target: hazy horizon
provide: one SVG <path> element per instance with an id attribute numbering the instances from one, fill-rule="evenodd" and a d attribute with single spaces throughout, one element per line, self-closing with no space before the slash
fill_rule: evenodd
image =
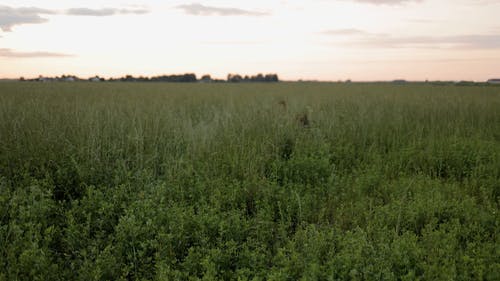
<path id="1" fill-rule="evenodd" d="M 279 78 L 279 82 L 323 82 L 330 83 L 328 82 L 337 83 L 375 83 L 379 82 L 383 83 L 385 82 L 389 83 L 401 81 L 412 83 L 439 82 L 464 82 L 485 83 L 491 80 L 496 80 L 500 79 L 494 77 L 483 80 L 465 80 L 449 79 L 445 80 L 441 79 L 435 79 L 415 80 L 398 77 L 386 79 L 358 80 L 348 78 L 346 79 L 333 79 L 329 80 L 325 79 L 304 79 L 300 78 L 296 79 L 283 79 L 277 74 Z M 69 73 L 63 73 L 63 74 L 51 76 L 38 75 L 32 76 L 6 77 L 0 77 L 0 81 L 19 81 L 21 78 L 25 81 L 35 80 L 38 78 L 62 78 L 63 76 L 70 77 L 75 76 L 83 81 L 89 80 L 95 77 L 103 78 L 104 80 L 109 82 L 116 81 L 120 82 L 119 79 L 128 75 L 118 76 L 106 76 L 97 74 L 90 76 L 80 76 Z M 138 75 L 131 75 L 135 78 L 148 78 L 173 75 L 195 74 L 199 82 L 203 75 L 210 75 L 214 82 L 217 82 L 221 80 L 227 81 L 227 75 L 223 77 L 217 77 L 213 76 L 208 73 L 199 74 L 195 73 L 164 73 L 150 76 Z M 240 74 L 238 73 L 229 73 L 232 74 Z M 257 73 L 261 75 L 265 73 Z M 245 83 L 245 80 L 240 82 Z"/>
<path id="2" fill-rule="evenodd" d="M 140 76 L 153 76 L 165 74 L 195 73 L 199 76 L 206 74 L 223 79 L 229 73 L 249 74 L 266 73 L 277 73 L 282 80 L 300 80 L 336 81 L 350 79 L 354 81 L 388 81 L 398 79 L 413 81 L 438 80 L 459 80 L 482 81 L 500 77 L 500 24 L 500 0 L 358 0 L 266 1 L 260 0 L 248 2 L 220 1 L 79 1 L 7 1 L 0 2 L 0 78 L 9 78 L 70 75 L 89 77 L 97 75 L 108 78 L 127 75 Z"/>

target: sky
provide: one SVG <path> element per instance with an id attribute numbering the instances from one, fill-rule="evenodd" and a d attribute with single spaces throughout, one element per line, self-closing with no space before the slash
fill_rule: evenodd
<path id="1" fill-rule="evenodd" d="M 333 81 L 350 79 L 356 81 L 405 79 L 410 80 L 467 80 L 482 81 L 492 78 L 500 78 L 500 0 L 332 0 L 174 1 L 87 0 L 83 1 L 54 0 L 46 1 L 0 0 L 0 77 L 7 78 L 50 76 L 72 74 L 84 77 L 99 75 L 106 78 L 126 75 L 143 76 L 184 73 L 209 74 L 217 78 L 225 78 L 228 73 L 250 74 L 265 73 L 277 73 L 282 80 L 318 80 Z"/>

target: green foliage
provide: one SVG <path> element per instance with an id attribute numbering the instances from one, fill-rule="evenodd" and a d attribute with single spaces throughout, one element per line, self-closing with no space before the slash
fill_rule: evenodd
<path id="1" fill-rule="evenodd" d="M 500 280 L 500 88 L 421 84 L 396 85 L 386 84 L 290 83 L 268 84 L 164 84 L 78 83 L 67 84 L 1 83 L 0 88 L 0 280 Z"/>

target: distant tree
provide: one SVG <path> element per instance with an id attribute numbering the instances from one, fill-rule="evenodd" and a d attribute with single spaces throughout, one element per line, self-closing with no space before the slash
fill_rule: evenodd
<path id="1" fill-rule="evenodd" d="M 206 74 L 207 75 L 203 75 L 200 80 L 200 82 L 206 82 L 204 83 L 208 82 L 212 82 L 212 79 L 210 75 Z"/>
<path id="2" fill-rule="evenodd" d="M 241 75 L 237 74 L 228 74 L 227 81 L 230 82 L 241 82 L 243 79 Z"/>
<path id="3" fill-rule="evenodd" d="M 278 76 L 277 74 L 267 74 L 264 78 L 265 81 L 268 82 L 277 82 L 279 81 Z"/>
<path id="4" fill-rule="evenodd" d="M 184 74 L 179 77 L 180 79 L 176 82 L 196 82 L 197 80 L 197 78 L 195 74 Z"/>
<path id="5" fill-rule="evenodd" d="M 186 73 L 188 74 L 176 75 L 167 75 L 157 76 L 149 78 L 147 78 L 148 80 L 146 81 L 163 82 L 196 82 L 197 78 L 195 74 L 191 73 Z"/>
<path id="6" fill-rule="evenodd" d="M 138 81 L 142 82 L 146 82 L 150 80 L 148 77 L 140 76 L 138 79 Z"/>
<path id="7" fill-rule="evenodd" d="M 135 78 L 131 75 L 127 75 L 119 80 L 129 82 L 135 81 Z"/>
<path id="8" fill-rule="evenodd" d="M 263 82 L 265 81 L 265 77 L 261 74 L 260 73 L 255 76 L 252 76 L 251 79 L 251 81 L 256 82 Z"/>

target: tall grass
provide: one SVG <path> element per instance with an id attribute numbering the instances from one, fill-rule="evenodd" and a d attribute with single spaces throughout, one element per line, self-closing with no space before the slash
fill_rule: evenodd
<path id="1" fill-rule="evenodd" d="M 413 84 L 407 85 L 312 83 L 243 84 L 36 83 L 0 83 L 0 279 L 109 280 L 216 280 L 343 280 L 404 279 L 443 280 L 500 279 L 499 203 L 500 187 L 500 87 L 466 87 Z"/>

